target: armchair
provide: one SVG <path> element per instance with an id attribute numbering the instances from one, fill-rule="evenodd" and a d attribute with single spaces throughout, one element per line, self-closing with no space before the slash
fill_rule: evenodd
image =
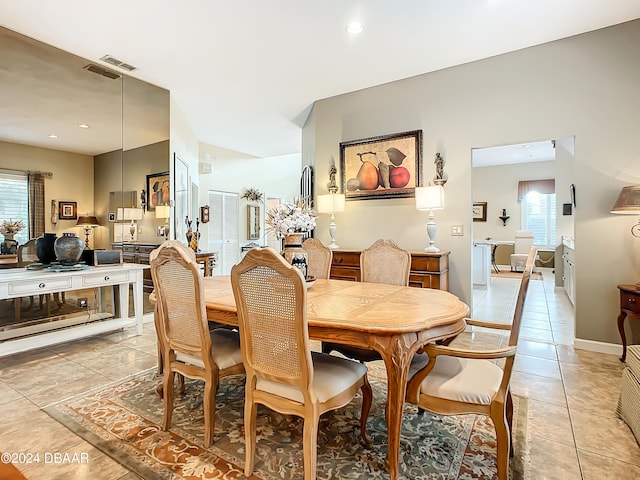
<path id="1" fill-rule="evenodd" d="M 410 372 L 406 396 L 407 402 L 417 405 L 419 409 L 442 415 L 477 414 L 490 416 L 495 427 L 497 442 L 497 467 L 499 480 L 508 480 L 508 462 L 511 455 L 513 406 L 510 390 L 510 380 L 518 342 L 522 313 L 537 249 L 532 246 L 527 257 L 525 269 L 521 280 L 514 312 L 512 325 L 471 319 L 465 319 L 468 325 L 511 331 L 507 347 L 490 350 L 480 350 L 464 349 L 441 345 L 428 345 L 423 350 L 425 354 L 415 358 Z M 505 359 L 502 368 L 491 360 Z"/>

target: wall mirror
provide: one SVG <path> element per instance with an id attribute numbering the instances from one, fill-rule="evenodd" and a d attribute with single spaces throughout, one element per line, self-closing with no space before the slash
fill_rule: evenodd
<path id="1" fill-rule="evenodd" d="M 10 172 L 41 171 L 53 173 L 45 182 L 44 232 L 79 231 L 72 220 L 55 218 L 50 211 L 53 201 L 77 202 L 78 213 L 95 215 L 100 223 L 90 241 L 92 248 L 110 248 L 114 237 L 114 223 L 110 221 L 118 207 L 144 208 L 137 196 L 135 206 L 124 193 L 143 190 L 147 174 L 169 170 L 169 92 L 163 89 L 59 49 L 0 26 L 0 55 L 3 59 L 0 79 L 0 171 Z M 136 221 L 140 231 L 139 241 L 157 242 L 152 215 L 144 211 L 144 219 Z M 118 192 L 115 197 L 109 192 Z"/>
<path id="2" fill-rule="evenodd" d="M 256 240 L 260 238 L 260 215 L 261 217 L 260 208 L 258 205 L 247 205 L 247 226 L 248 230 L 247 237 L 250 240 Z"/>

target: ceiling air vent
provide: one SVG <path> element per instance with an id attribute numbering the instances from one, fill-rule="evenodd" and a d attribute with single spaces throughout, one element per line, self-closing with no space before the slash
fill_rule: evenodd
<path id="1" fill-rule="evenodd" d="M 82 68 L 94 73 L 95 73 L 111 79 L 116 79 L 121 77 L 121 75 L 115 72 L 106 69 L 100 66 L 93 64 L 89 64 Z"/>
<path id="2" fill-rule="evenodd" d="M 114 66 L 126 70 L 130 72 L 137 69 L 137 67 L 135 67 L 120 60 L 110 55 L 106 55 L 102 57 L 99 59 Z"/>

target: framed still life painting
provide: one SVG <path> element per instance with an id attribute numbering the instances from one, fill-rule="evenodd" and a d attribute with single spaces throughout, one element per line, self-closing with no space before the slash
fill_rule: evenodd
<path id="1" fill-rule="evenodd" d="M 170 205 L 170 176 L 169 172 L 164 172 L 160 173 L 155 173 L 146 176 L 147 206 L 147 210 L 151 211 L 155 210 L 155 207 L 159 205 Z"/>
<path id="2" fill-rule="evenodd" d="M 340 156 L 342 183 L 343 191 L 347 200 L 368 199 L 396 197 L 414 197 L 415 187 L 421 186 L 422 154 L 422 130 L 407 132 L 385 135 L 340 143 Z"/>

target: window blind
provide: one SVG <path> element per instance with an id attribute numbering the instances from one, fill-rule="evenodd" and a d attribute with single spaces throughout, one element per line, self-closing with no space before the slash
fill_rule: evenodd
<path id="1" fill-rule="evenodd" d="M 20 245 L 25 243 L 30 239 L 28 224 L 29 209 L 28 190 L 28 181 L 27 174 L 0 173 L 0 224 L 5 220 L 20 220 L 25 224 L 25 228 L 13 237 Z"/>

